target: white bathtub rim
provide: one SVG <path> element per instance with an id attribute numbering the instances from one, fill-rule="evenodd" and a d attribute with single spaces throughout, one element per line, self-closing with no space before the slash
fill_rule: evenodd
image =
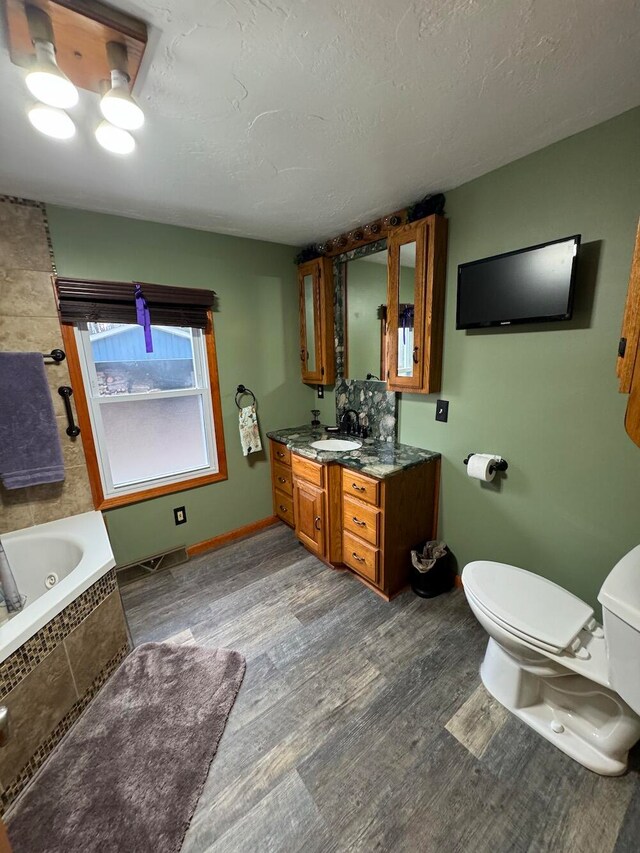
<path id="1" fill-rule="evenodd" d="M 116 565 L 102 516 L 97 510 L 1 535 L 4 542 L 19 537 L 45 538 L 51 536 L 66 538 L 82 549 L 83 555 L 76 567 L 63 579 L 19 613 L 0 626 L 0 664 L 79 596 Z M 84 533 L 78 532 L 79 526 Z"/>

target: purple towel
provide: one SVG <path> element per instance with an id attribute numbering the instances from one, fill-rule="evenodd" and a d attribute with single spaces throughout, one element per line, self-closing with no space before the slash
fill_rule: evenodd
<path id="1" fill-rule="evenodd" d="M 0 477 L 6 489 L 13 489 L 65 480 L 61 446 L 51 396 L 46 377 L 44 361 L 41 353 L 2 352 L 0 356 Z"/>

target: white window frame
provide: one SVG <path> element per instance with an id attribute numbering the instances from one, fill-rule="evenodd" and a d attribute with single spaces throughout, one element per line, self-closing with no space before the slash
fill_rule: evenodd
<path id="1" fill-rule="evenodd" d="M 398 327 L 398 365 L 397 372 L 398 376 L 413 376 L 413 359 L 414 337 L 414 328 L 412 326 L 404 328 Z"/>
<path id="2" fill-rule="evenodd" d="M 192 328 L 192 340 L 193 362 L 195 375 L 194 388 L 127 394 L 99 395 L 97 374 L 91 348 L 90 335 L 87 323 L 78 323 L 74 329 L 78 354 L 96 452 L 103 493 L 106 500 L 192 480 L 197 477 L 218 474 L 220 470 L 215 430 L 211 383 L 208 366 L 205 335 L 202 329 Z M 101 409 L 101 405 L 116 405 L 129 401 L 173 398 L 186 396 L 200 396 L 203 419 L 203 430 L 208 464 L 172 474 L 115 485 L 112 479 Z"/>

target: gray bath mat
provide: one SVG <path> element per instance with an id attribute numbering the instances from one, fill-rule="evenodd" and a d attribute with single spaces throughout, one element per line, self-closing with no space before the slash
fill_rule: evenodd
<path id="1" fill-rule="evenodd" d="M 7 825 L 14 853 L 173 853 L 179 851 L 244 674 L 245 662 L 241 654 L 233 651 L 167 643 L 150 643 L 139 646 L 126 660 L 53 753 L 11 811 Z"/>

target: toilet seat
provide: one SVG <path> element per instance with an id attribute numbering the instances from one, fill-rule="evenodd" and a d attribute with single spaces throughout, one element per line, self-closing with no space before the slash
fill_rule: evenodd
<path id="1" fill-rule="evenodd" d="M 465 588 L 465 594 L 469 602 L 473 604 L 490 620 L 508 634 L 521 640 L 531 649 L 537 650 L 546 655 L 556 655 L 559 653 L 556 647 L 543 642 L 536 638 L 526 634 L 513 626 L 506 623 L 486 608 L 469 590 Z"/>
<path id="2" fill-rule="evenodd" d="M 593 618 L 594 612 L 586 603 L 558 585 L 538 575 L 510 565 L 488 561 L 474 561 L 465 567 L 462 577 L 466 593 L 471 595 L 476 605 L 491 619 L 506 631 L 544 652 L 557 655 L 570 648 L 580 633 Z"/>

